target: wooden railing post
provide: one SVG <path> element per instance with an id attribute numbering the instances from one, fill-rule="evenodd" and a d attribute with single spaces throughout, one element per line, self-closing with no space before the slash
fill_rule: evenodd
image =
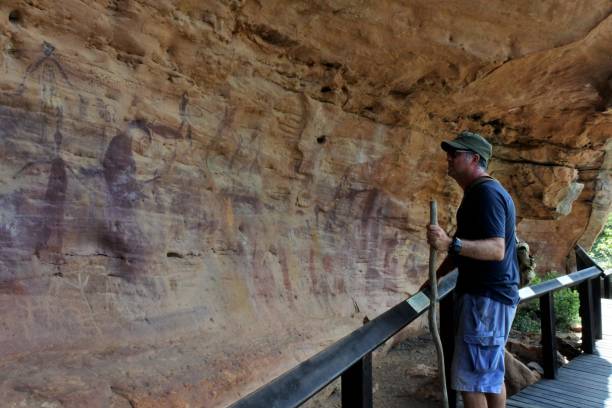
<path id="1" fill-rule="evenodd" d="M 454 351 L 454 340 L 455 336 L 454 317 L 455 314 L 454 309 L 455 305 L 454 298 L 454 292 L 450 292 L 445 298 L 440 301 L 440 334 L 445 362 L 446 384 L 449 404 L 449 408 L 455 408 L 457 400 L 455 391 L 451 388 L 451 367 Z"/>
<path id="2" fill-rule="evenodd" d="M 545 378 L 554 379 L 557 375 L 557 364 L 556 359 L 557 355 L 556 332 L 556 319 L 554 309 L 554 300 L 553 293 L 550 292 L 543 295 L 539 298 L 541 318 L 542 352 L 543 352 L 544 376 Z"/>
<path id="3" fill-rule="evenodd" d="M 584 353 L 593 354 L 594 348 L 594 341 L 595 327 L 594 323 L 593 300 L 592 279 L 588 279 L 579 284 L 580 310 L 582 328 L 582 348 Z"/>
<path id="4" fill-rule="evenodd" d="M 234 403 L 230 408 L 279 407 L 296 408 L 302 404 L 336 378 L 342 372 L 342 407 L 371 408 L 373 404 L 372 391 L 372 368 L 371 353 L 402 328 L 412 322 L 426 310 L 428 303 L 427 293 L 420 292 L 385 312 L 369 323 L 367 327 L 355 331 L 249 395 Z M 519 292 L 521 302 L 533 300 L 540 296 L 540 307 L 542 318 L 542 338 L 545 363 L 546 377 L 554 377 L 556 368 L 555 318 L 552 291 L 576 285 L 579 281 L 580 307 L 583 329 L 583 349 L 585 353 L 594 353 L 594 313 L 593 309 L 596 286 L 593 282 L 601 279 L 602 274 L 607 278 L 609 291 L 610 271 L 603 271 L 596 265 L 581 268 L 575 273 L 526 288 L 522 288 Z M 448 277 L 443 278 L 441 282 L 440 321 L 440 331 L 445 357 L 445 366 L 447 370 L 447 383 L 450 407 L 456 407 L 456 392 L 452 392 L 450 385 L 455 333 L 454 289 L 457 272 L 453 271 Z M 347 368 L 347 364 L 354 361 L 358 362 Z"/>
<path id="5" fill-rule="evenodd" d="M 369 353 L 353 365 L 341 375 L 341 399 L 343 408 L 373 408 L 372 381 L 372 358 L 371 353 Z"/>
<path id="6" fill-rule="evenodd" d="M 603 334 L 602 323 L 602 307 L 601 303 L 602 293 L 602 279 L 598 277 L 591 280 L 592 289 L 593 293 L 593 301 L 594 323 L 594 338 L 597 340 L 601 340 Z"/>
<path id="7" fill-rule="evenodd" d="M 602 339 L 602 333 L 601 296 L 602 295 L 601 286 L 601 279 L 598 277 L 588 281 L 590 289 L 590 301 L 593 305 L 588 310 L 590 314 L 592 322 L 592 326 L 589 328 L 592 332 L 593 339 Z M 576 254 L 576 265 L 579 270 L 585 269 L 593 266 L 597 266 L 587 253 L 578 245 L 575 252 Z M 583 323 L 583 333 L 585 327 Z M 584 335 L 583 337 L 583 344 L 584 342 Z"/>

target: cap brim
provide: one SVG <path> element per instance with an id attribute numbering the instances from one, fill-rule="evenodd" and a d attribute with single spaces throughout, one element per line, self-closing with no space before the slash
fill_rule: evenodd
<path id="1" fill-rule="evenodd" d="M 455 141 L 443 141 L 441 144 L 441 148 L 446 152 L 450 151 L 459 150 L 471 150 L 471 149 L 464 145 Z"/>

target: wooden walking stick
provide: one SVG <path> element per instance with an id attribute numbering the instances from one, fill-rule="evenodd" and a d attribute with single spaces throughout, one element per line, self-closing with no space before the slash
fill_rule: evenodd
<path id="1" fill-rule="evenodd" d="M 430 245 L 429 268 L 429 276 L 431 293 L 430 296 L 429 323 L 430 331 L 436 348 L 438 360 L 438 368 L 441 382 L 443 398 L 443 404 L 444 408 L 449 408 L 448 396 L 446 386 L 446 377 L 445 372 L 444 357 L 441 340 L 437 326 L 436 308 L 436 304 L 438 297 L 438 292 L 435 266 L 436 256 L 436 249 Z M 435 199 L 430 202 L 430 225 L 437 225 L 437 205 Z"/>

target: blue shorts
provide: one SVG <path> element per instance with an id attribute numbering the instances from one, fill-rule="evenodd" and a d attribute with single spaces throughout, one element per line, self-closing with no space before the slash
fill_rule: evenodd
<path id="1" fill-rule="evenodd" d="M 452 363 L 451 372 L 452 388 L 458 391 L 500 394 L 504 380 L 504 351 L 516 310 L 516 306 L 502 303 L 487 297 L 468 294 L 460 294 L 457 299 L 455 309 L 455 320 L 458 324 L 455 336 L 455 346 Z"/>

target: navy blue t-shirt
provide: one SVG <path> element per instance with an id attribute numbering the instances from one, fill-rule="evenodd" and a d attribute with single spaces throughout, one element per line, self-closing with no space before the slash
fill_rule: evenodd
<path id="1" fill-rule="evenodd" d="M 459 272 L 456 289 L 460 292 L 486 296 L 506 304 L 517 304 L 519 299 L 518 293 L 519 275 L 516 253 L 515 230 L 515 206 L 508 192 L 496 181 L 492 179 L 468 187 L 457 213 L 457 231 L 456 235 L 459 239 L 476 240 L 499 237 L 505 239 L 505 255 L 503 261 L 484 261 L 462 256 L 456 257 Z"/>

